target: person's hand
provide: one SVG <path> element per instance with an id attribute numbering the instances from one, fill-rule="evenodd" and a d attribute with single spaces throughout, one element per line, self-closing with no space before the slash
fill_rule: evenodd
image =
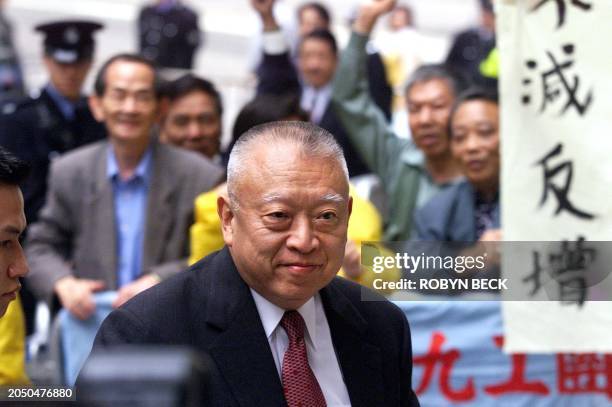
<path id="1" fill-rule="evenodd" d="M 378 18 L 382 15 L 392 10 L 395 6 L 397 0 L 370 0 L 361 5 L 356 19 L 353 26 L 353 30 L 358 33 L 366 35 L 369 35 L 373 28 Z"/>
<path id="2" fill-rule="evenodd" d="M 72 276 L 68 276 L 60 279 L 55 283 L 54 289 L 60 301 L 61 305 L 77 318 L 84 320 L 90 317 L 95 311 L 95 303 L 93 297 L 93 293 L 97 291 L 102 290 L 105 286 L 104 282 L 100 280 L 78 279 Z"/>
<path id="3" fill-rule="evenodd" d="M 501 259 L 499 247 L 499 243 L 498 242 L 502 241 L 502 232 L 500 228 L 496 229 L 489 229 L 483 232 L 478 242 L 483 246 L 483 253 L 487 253 L 487 264 L 494 265 L 499 265 Z"/>
<path id="4" fill-rule="evenodd" d="M 479 240 L 479 241 L 484 242 L 497 242 L 502 240 L 502 233 L 501 229 L 497 228 L 499 229 L 489 229 L 485 231 L 484 231 Z"/>
<path id="5" fill-rule="evenodd" d="M 275 0 L 251 0 L 251 5 L 260 16 L 262 20 L 264 28 L 264 31 L 275 31 L 279 29 L 273 14 L 273 8 Z"/>
<path id="6" fill-rule="evenodd" d="M 119 289 L 118 294 L 112 305 L 115 309 L 130 299 L 141 292 L 159 283 L 161 278 L 153 274 L 149 274 L 144 276 L 143 276 L 132 282 L 124 286 Z"/>
<path id="7" fill-rule="evenodd" d="M 346 277 L 351 279 L 356 280 L 361 277 L 364 271 L 361 265 L 361 255 L 359 250 L 357 246 L 353 241 L 349 239 L 346 244 L 345 253 L 343 261 L 343 269 Z"/>

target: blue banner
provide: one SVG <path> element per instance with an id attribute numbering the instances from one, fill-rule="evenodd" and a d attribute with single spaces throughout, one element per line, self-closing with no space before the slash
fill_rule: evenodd
<path id="1" fill-rule="evenodd" d="M 505 354 L 502 350 L 503 343 L 501 305 L 495 301 L 441 301 L 437 302 L 424 301 L 420 302 L 395 302 L 406 314 L 411 326 L 413 354 L 413 386 L 423 407 L 456 405 L 477 406 L 612 406 L 612 355 L 587 354 Z"/>

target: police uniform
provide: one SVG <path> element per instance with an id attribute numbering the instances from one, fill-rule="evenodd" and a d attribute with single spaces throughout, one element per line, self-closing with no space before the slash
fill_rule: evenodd
<path id="1" fill-rule="evenodd" d="M 26 217 L 29 224 L 36 222 L 38 210 L 44 205 L 47 186 L 47 178 L 50 162 L 54 157 L 80 146 L 105 137 L 104 127 L 94 119 L 88 107 L 86 98 L 82 97 L 76 102 L 66 99 L 50 83 L 35 95 L 2 106 L 0 114 L 0 144 L 31 164 L 32 168 L 31 174 L 22 186 L 24 196 Z M 92 58 L 94 47 L 92 33 L 103 27 L 99 24 L 83 21 L 65 21 L 37 26 L 36 30 L 45 33 L 45 54 L 58 62 L 67 64 Z"/>
<path id="2" fill-rule="evenodd" d="M 25 212 L 28 224 L 34 223 L 37 219 L 38 213 L 45 201 L 49 168 L 52 159 L 72 149 L 105 137 L 105 131 L 103 125 L 95 120 L 90 111 L 85 96 L 75 102 L 63 97 L 50 82 L 35 95 L 13 102 L 6 103 L 0 107 L 0 144 L 31 164 L 31 173 L 21 187 L 24 196 Z M 37 26 L 36 31 L 42 32 L 45 36 L 44 43 L 45 55 L 62 64 L 69 64 L 93 58 L 94 45 L 92 33 L 102 28 L 102 25 L 87 21 L 62 21 Z M 26 329 L 28 334 L 32 334 L 35 315 L 36 300 L 29 289 L 28 279 L 24 279 L 21 292 L 22 302 L 26 319 Z"/>
<path id="3" fill-rule="evenodd" d="M 446 64 L 455 72 L 462 75 L 462 79 L 468 80 L 470 85 L 475 85 L 489 89 L 493 91 L 497 91 L 497 81 L 495 78 L 485 77 L 481 71 L 481 65 L 487 58 L 496 45 L 495 32 L 490 32 L 483 27 L 479 27 L 466 30 L 460 33 L 455 37 L 452 45 L 446 60 Z M 481 9 L 485 12 L 493 13 L 493 5 L 491 0 L 480 0 Z"/>
<path id="4" fill-rule="evenodd" d="M 198 24 L 198 17 L 195 11 L 175 0 L 168 0 L 156 5 L 144 7 L 141 11 L 138 19 L 139 41 L 140 53 L 146 58 L 163 68 L 191 69 L 193 65 L 193 56 L 201 41 L 201 36 Z"/>

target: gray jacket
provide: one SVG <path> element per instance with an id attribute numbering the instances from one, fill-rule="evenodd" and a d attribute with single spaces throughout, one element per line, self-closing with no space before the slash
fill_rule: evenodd
<path id="1" fill-rule="evenodd" d="M 107 177 L 107 160 L 108 142 L 104 141 L 89 145 L 73 151 L 54 161 L 51 166 L 48 191 L 45 205 L 39 215 L 39 220 L 30 227 L 26 249 L 26 253 L 30 268 L 28 279 L 36 295 L 50 301 L 53 297 L 53 288 L 57 279 L 73 274 L 76 278 L 102 279 L 108 289 L 116 289 L 118 264 L 116 224 L 112 185 Z M 195 153 L 160 144 L 154 138 L 151 146 L 152 174 L 147 198 L 141 274 L 154 273 L 163 278 L 175 273 L 185 267 L 189 249 L 188 229 L 193 221 L 194 201 L 197 195 L 210 189 L 223 180 L 224 171 Z"/>

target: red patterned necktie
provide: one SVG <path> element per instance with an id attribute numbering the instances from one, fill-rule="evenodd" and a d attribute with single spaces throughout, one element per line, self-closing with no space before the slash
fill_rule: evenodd
<path id="1" fill-rule="evenodd" d="M 280 323 L 287 334 L 289 339 L 289 345 L 284 355 L 282 367 L 282 381 L 285 398 L 289 407 L 325 407 L 326 403 L 321 389 L 312 370 L 309 365 L 307 357 L 307 352 L 304 335 L 305 327 L 305 323 L 301 315 L 296 311 L 286 311 Z"/>

